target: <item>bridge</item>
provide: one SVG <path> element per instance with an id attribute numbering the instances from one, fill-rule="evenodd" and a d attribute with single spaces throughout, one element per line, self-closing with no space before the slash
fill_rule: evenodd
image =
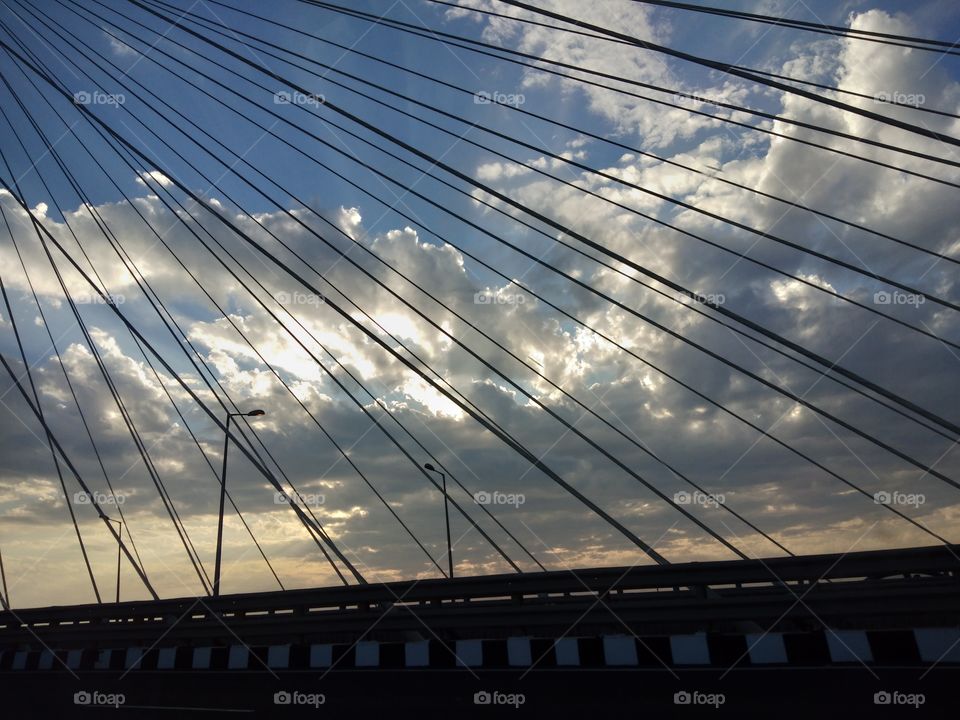
<path id="1" fill-rule="evenodd" d="M 769 678 L 772 671 L 787 669 L 816 678 L 822 694 L 858 688 L 861 695 L 897 682 L 897 693 L 919 684 L 935 704 L 930 688 L 948 688 L 960 667 L 960 567 L 954 546 L 828 555 L 472 577 L 153 601 L 28 609 L 0 614 L 0 676 L 9 687 L 44 687 L 50 710 L 70 708 L 74 693 L 90 687 L 103 694 L 122 694 L 128 707 L 143 705 L 161 676 L 165 707 L 175 706 L 174 698 L 216 697 L 212 688 L 232 687 L 228 707 L 251 709 L 268 707 L 273 693 L 298 692 L 297 698 L 331 697 L 331 705 L 364 706 L 355 695 L 420 687 L 419 705 L 439 707 L 460 693 L 454 702 L 467 709 L 473 695 L 486 687 L 557 712 L 571 700 L 555 683 L 568 683 L 580 701 L 610 684 L 634 683 L 665 708 L 688 686 L 707 697 L 719 693 L 744 709 L 758 707 L 799 679 L 793 674 L 787 685 Z M 770 683 L 765 692 L 735 697 L 753 683 Z M 243 677 L 241 691 L 229 677 Z M 598 681 L 596 671 L 613 673 Z M 813 690 L 808 700 L 823 701 Z M 444 691 L 428 688 L 441 681 Z"/>
<path id="2" fill-rule="evenodd" d="M 814 0 L 801 18 L 664 0 L 587 3 L 441 0 L 253 3 L 246 0 L 2 0 L 0 7 L 0 654 L 3 711 L 24 716 L 323 713 L 335 716 L 525 713 L 540 717 L 729 713 L 734 716 L 949 713 L 960 673 L 960 502 L 958 243 L 954 193 L 960 189 L 958 42 L 905 32 L 907 18 Z M 927 0 L 909 12 L 960 38 L 960 14 Z"/>

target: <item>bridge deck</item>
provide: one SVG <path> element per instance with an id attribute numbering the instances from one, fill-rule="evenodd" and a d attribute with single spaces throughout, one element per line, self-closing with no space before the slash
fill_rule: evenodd
<path id="1" fill-rule="evenodd" d="M 250 644 L 315 641 L 349 642 L 363 635 L 371 639 L 400 640 L 429 633 L 449 640 L 464 637 L 507 637 L 521 633 L 543 637 L 565 632 L 575 625 L 583 634 L 721 631 L 752 629 L 802 630 L 820 627 L 899 628 L 960 625 L 960 563 L 956 547 L 934 547 L 797 557 L 565 571 L 412 581 L 222 596 L 35 608 L 0 613 L 0 648 L 14 649 L 43 644 L 60 648 L 148 644 L 162 634 L 172 642 L 211 644 L 234 642 L 237 635 Z"/>

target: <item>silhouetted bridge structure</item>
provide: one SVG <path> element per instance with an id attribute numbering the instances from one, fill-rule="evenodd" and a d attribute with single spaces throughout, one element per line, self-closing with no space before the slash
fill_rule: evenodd
<path id="1" fill-rule="evenodd" d="M 226 596 L 25 609 L 0 614 L 0 678 L 35 684 L 55 678 L 73 687 L 118 685 L 129 699 L 136 689 L 159 684 L 170 692 L 228 682 L 268 702 L 268 689 L 293 676 L 315 688 L 319 679 L 342 689 L 358 683 L 356 693 L 380 676 L 394 691 L 436 681 L 435 671 L 449 670 L 443 687 L 467 683 L 462 694 L 468 704 L 481 673 L 494 672 L 500 685 L 534 689 L 552 672 L 574 672 L 596 691 L 614 676 L 583 671 L 609 669 L 623 682 L 622 672 L 638 671 L 637 677 L 658 677 L 657 686 L 677 687 L 677 674 L 697 670 L 700 686 L 723 679 L 728 691 L 758 670 L 797 669 L 815 673 L 840 672 L 843 684 L 874 683 L 877 672 L 913 670 L 913 679 L 952 676 L 960 664 L 960 564 L 954 547 L 936 547 L 757 560 L 709 562 L 411 581 Z M 774 688 L 783 674 L 763 678 Z"/>

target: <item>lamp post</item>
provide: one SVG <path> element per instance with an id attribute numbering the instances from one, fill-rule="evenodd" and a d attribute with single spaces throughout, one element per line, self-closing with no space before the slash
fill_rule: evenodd
<path id="1" fill-rule="evenodd" d="M 232 418 L 237 416 L 256 417 L 265 415 L 265 410 L 257 409 L 247 412 L 228 413 L 225 428 L 225 437 L 221 478 L 221 487 L 220 491 L 215 568 L 213 591 L 213 596 L 218 598 L 220 589 L 222 546 L 222 538 L 224 515 L 227 460 L 229 441 L 229 426 Z"/>
<path id="2" fill-rule="evenodd" d="M 124 521 L 104 516 L 110 522 L 118 524 L 118 530 L 117 534 L 118 542 L 117 578 L 116 585 L 116 598 L 115 602 L 119 604 L 120 598 L 120 583 L 121 561 L 122 535 Z"/>
<path id="3" fill-rule="evenodd" d="M 2 558 L 2 553 L 0 553 L 0 583 L 2 583 L 2 596 L 0 596 L 0 600 L 2 600 L 3 610 L 10 610 L 10 604 L 6 581 L 5 573 Z"/>
<path id="4" fill-rule="evenodd" d="M 430 463 L 426 463 L 423 467 L 427 470 L 441 475 L 444 499 L 444 503 L 446 530 L 446 535 L 448 550 L 447 557 L 448 555 L 449 578 L 453 579 L 454 573 L 450 529 L 447 491 L 446 487 L 445 474 L 437 469 Z"/>

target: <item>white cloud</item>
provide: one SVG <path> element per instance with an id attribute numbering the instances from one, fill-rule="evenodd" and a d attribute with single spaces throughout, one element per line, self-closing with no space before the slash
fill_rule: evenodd
<path id="1" fill-rule="evenodd" d="M 145 186 L 152 182 L 166 188 L 172 186 L 172 181 L 165 175 L 161 172 L 156 170 L 144 172 L 143 171 L 137 179 L 138 184 Z"/>
<path id="2" fill-rule="evenodd" d="M 140 53 L 133 47 L 120 40 L 112 35 L 106 35 L 112 52 L 119 57 L 131 57 L 140 55 Z"/>

